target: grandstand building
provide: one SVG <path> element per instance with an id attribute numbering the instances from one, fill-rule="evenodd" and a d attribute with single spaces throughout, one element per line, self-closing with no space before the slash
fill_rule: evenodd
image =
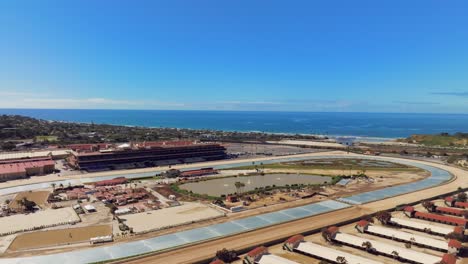
<path id="1" fill-rule="evenodd" d="M 172 141 L 168 142 L 152 142 L 123 144 L 115 148 L 101 149 L 98 151 L 84 151 L 86 152 L 75 151 L 68 159 L 69 164 L 74 168 L 89 171 L 101 171 L 119 169 L 127 169 L 169 165 L 198 162 L 223 159 L 227 157 L 225 147 L 218 144 L 205 144 L 186 141 Z M 87 149 L 94 149 L 87 145 Z M 80 148 L 75 146 L 75 150 Z"/>

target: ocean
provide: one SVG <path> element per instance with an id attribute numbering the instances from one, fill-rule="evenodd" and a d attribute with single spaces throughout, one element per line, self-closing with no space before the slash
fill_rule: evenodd
<path id="1" fill-rule="evenodd" d="M 407 137 L 413 134 L 433 134 L 445 132 L 451 133 L 460 132 L 468 132 L 468 114 L 424 114 L 402 113 L 350 113 L 328 112 L 265 112 L 243 111 L 207 111 L 165 110 L 84 110 L 40 109 L 0 109 L 0 114 L 11 114 L 28 116 L 48 120 L 104 124 L 109 124 L 135 126 L 222 130 L 227 131 L 239 131 L 246 132 L 251 131 L 277 133 L 306 134 L 316 134 L 334 136 L 349 136 L 373 138 L 394 138 Z"/>

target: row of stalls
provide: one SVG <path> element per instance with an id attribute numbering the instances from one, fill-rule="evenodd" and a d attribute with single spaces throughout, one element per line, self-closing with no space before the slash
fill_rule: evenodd
<path id="1" fill-rule="evenodd" d="M 396 245 L 392 243 L 387 243 L 380 240 L 375 240 L 340 232 L 339 228 L 330 226 L 329 231 L 331 235 L 331 239 L 333 243 L 351 247 L 368 252 L 372 254 L 380 255 L 392 258 L 407 263 L 438 264 L 442 262 L 448 264 L 456 264 L 456 256 L 452 254 L 445 254 L 441 257 L 417 251 Z M 289 251 L 296 252 L 332 263 L 339 263 L 358 264 L 367 263 L 372 264 L 383 263 L 371 259 L 356 255 L 340 250 L 335 249 L 332 247 L 324 246 L 311 242 L 305 241 L 303 236 L 297 235 L 287 240 L 282 247 Z"/>
<path id="2" fill-rule="evenodd" d="M 461 204 L 446 199 L 445 203 L 451 207 L 435 206 L 432 202 L 432 207 L 424 205 L 429 212 L 417 211 L 413 206 L 406 206 L 402 208 L 401 217 L 394 217 L 389 212 L 385 218 L 376 217 L 382 224 L 376 223 L 369 219 L 359 221 L 352 227 L 343 228 L 344 232 L 337 226 L 332 226 L 322 230 L 322 236 L 325 240 L 325 243 L 318 241 L 312 237 L 308 242 L 303 235 L 292 236 L 283 243 L 283 250 L 299 254 L 303 256 L 317 259 L 327 263 L 368 264 L 396 263 L 433 264 L 456 264 L 463 250 L 463 245 L 461 241 L 466 241 L 465 230 L 467 226 L 466 211 L 457 208 L 466 208 Z M 300 261 L 293 257 L 287 257 L 290 253 L 277 255 L 269 253 L 266 247 L 261 246 L 252 250 L 243 257 L 243 264 L 291 264 L 298 263 L 290 259 Z"/>
<path id="3" fill-rule="evenodd" d="M 348 232 L 343 232 L 336 226 L 329 227 L 322 232 L 327 244 L 306 241 L 302 235 L 297 235 L 290 238 L 283 244 L 283 249 L 289 251 L 298 253 L 331 263 L 339 263 L 358 264 L 367 263 L 371 264 L 382 263 L 374 256 L 383 256 L 384 263 L 395 262 L 429 264 L 457 264 L 457 257 L 463 249 L 463 245 L 459 240 L 451 238 L 454 234 L 464 239 L 467 223 L 464 210 L 448 207 L 439 207 L 427 208 L 429 212 L 421 212 L 410 206 L 403 207 L 403 212 L 409 219 L 394 217 L 389 213 L 387 220 L 382 225 L 374 223 L 370 220 L 362 220 L 356 223 L 354 227 L 357 233 L 349 232 L 353 229 L 346 229 Z M 421 248 L 417 251 L 414 247 Z"/>

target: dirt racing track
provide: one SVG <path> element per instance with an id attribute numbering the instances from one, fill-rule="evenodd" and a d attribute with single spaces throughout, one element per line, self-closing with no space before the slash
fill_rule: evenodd
<path id="1" fill-rule="evenodd" d="M 371 159 L 381 159 L 415 166 L 431 171 L 431 176 L 421 181 L 342 198 L 337 201 L 331 200 L 253 217 L 224 223 L 213 226 L 190 230 L 144 240 L 110 245 L 88 249 L 55 254 L 20 258 L 0 259 L 0 263 L 84 263 L 115 260 L 136 255 L 141 256 L 132 260 L 126 259 L 124 263 L 191 263 L 204 260 L 213 256 L 216 251 L 222 248 L 241 250 L 259 245 L 286 238 L 292 235 L 318 229 L 322 227 L 352 219 L 386 209 L 390 209 L 401 204 L 415 202 L 453 191 L 460 187 L 468 187 L 468 172 L 460 169 L 434 163 L 396 158 L 377 157 Z M 330 158 L 336 157 L 367 158 L 371 157 L 338 152 L 332 155 L 328 153 L 325 157 Z M 319 157 L 324 159 L 324 153 L 320 155 L 311 155 L 307 158 Z"/>

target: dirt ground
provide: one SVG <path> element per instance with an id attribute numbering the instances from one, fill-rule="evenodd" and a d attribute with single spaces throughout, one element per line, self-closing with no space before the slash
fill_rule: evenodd
<path id="1" fill-rule="evenodd" d="M 100 226 L 95 226 L 61 229 L 44 231 L 21 234 L 17 236 L 11 244 L 8 251 L 17 251 L 42 247 L 42 248 L 59 245 L 63 245 L 76 243 L 89 241 L 90 238 L 100 236 L 112 235 L 112 225 L 98 225 Z"/>
<path id="2" fill-rule="evenodd" d="M 427 162 L 420 162 L 426 164 L 444 168 L 454 174 L 456 178 L 449 183 L 432 188 L 379 201 L 353 207 L 317 216 L 311 217 L 250 232 L 207 242 L 200 244 L 178 249 L 131 261 L 128 260 L 124 263 L 155 263 L 156 260 L 159 263 L 192 263 L 195 261 L 213 257 L 216 251 L 225 248 L 236 250 L 248 248 L 264 244 L 269 241 L 273 241 L 277 239 L 283 239 L 292 235 L 328 226 L 332 224 L 378 211 L 390 209 L 400 204 L 417 201 L 456 190 L 459 187 L 468 187 L 468 172 L 455 168 Z M 461 263 L 466 263 L 464 258 Z"/>
<path id="3" fill-rule="evenodd" d="M 23 200 L 21 199 L 25 198 L 36 203 L 39 207 L 44 208 L 47 203 L 47 199 L 50 192 L 48 191 L 36 191 L 32 192 L 22 192 L 17 194 L 10 204 L 10 208 L 14 209 L 19 208 L 20 208 L 20 206 L 17 201 Z"/>
<path id="4" fill-rule="evenodd" d="M 186 202 L 179 206 L 145 212 L 120 216 L 120 219 L 124 220 L 126 224 L 133 229 L 135 233 L 142 233 L 174 226 L 200 221 L 223 216 L 222 212 L 200 203 L 192 203 Z"/>
<path id="5" fill-rule="evenodd" d="M 334 222 L 339 222 L 343 220 L 388 208 L 407 202 L 418 200 L 454 190 L 458 187 L 468 187 L 468 172 L 440 165 L 436 165 L 450 169 L 458 178 L 452 182 L 441 186 L 376 202 L 358 206 L 314 217 L 299 220 L 294 222 L 275 226 L 239 235 L 208 242 L 182 249 L 160 254 L 133 262 L 134 263 L 191 263 L 196 260 L 204 259 L 213 255 L 215 251 L 224 247 L 232 249 L 239 249 L 251 246 L 256 246 L 272 240 L 276 238 L 281 238 L 313 229 L 329 225 Z M 281 209 L 309 203 L 316 199 L 307 199 L 270 206 L 230 216 L 230 220 Z M 132 237 L 125 241 L 125 242 L 147 238 L 166 233 L 188 229 L 211 224 L 222 220 L 208 221 L 191 226 L 185 226 L 172 230 L 166 230 L 136 237 Z M 52 253 L 64 250 L 44 250 L 43 253 Z M 222 163 L 230 163 L 234 161 L 225 161 Z M 333 154 L 338 154 L 341 152 L 333 152 Z M 347 155 L 343 153 L 342 155 L 351 156 L 352 154 Z"/>

